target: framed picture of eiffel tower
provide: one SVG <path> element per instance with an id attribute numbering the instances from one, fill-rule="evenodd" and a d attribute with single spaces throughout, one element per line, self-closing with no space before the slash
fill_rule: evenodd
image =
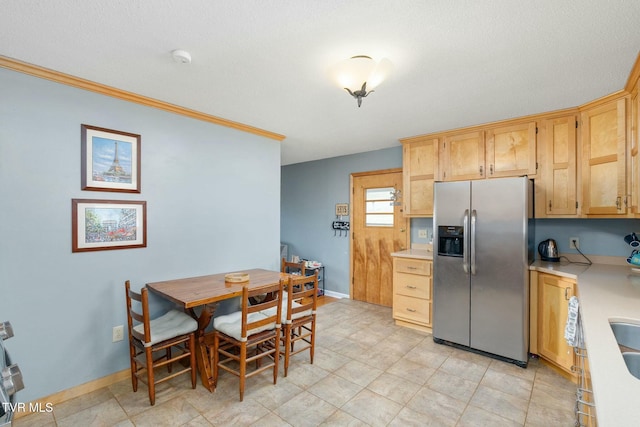
<path id="1" fill-rule="evenodd" d="M 141 162 L 140 158 L 141 136 L 136 134 L 81 124 L 81 189 L 89 191 L 102 191 L 136 193 L 141 193 Z"/>

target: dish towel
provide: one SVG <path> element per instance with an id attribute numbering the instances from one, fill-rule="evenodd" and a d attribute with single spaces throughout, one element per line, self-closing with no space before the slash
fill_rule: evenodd
<path id="1" fill-rule="evenodd" d="M 573 296 L 569 299 L 568 308 L 568 315 L 564 335 L 568 345 L 574 347 L 584 348 L 581 320 L 579 310 L 579 302 L 577 297 Z"/>

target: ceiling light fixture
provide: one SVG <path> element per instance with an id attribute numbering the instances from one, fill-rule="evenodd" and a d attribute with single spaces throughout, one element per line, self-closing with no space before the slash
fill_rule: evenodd
<path id="1" fill-rule="evenodd" d="M 358 55 L 342 61 L 337 64 L 333 67 L 332 73 L 337 83 L 356 99 L 359 107 L 361 106 L 362 99 L 372 93 L 377 86 L 383 82 L 390 73 L 392 68 L 392 62 L 385 58 L 378 62 L 374 61 L 371 57 L 363 55 Z"/>
<path id="2" fill-rule="evenodd" d="M 171 53 L 174 60 L 175 61 L 182 64 L 190 64 L 191 62 L 191 55 L 186 51 L 178 49 L 179 50 L 173 50 Z"/>

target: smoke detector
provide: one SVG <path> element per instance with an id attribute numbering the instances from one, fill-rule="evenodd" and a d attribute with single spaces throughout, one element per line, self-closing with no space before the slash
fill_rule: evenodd
<path id="1" fill-rule="evenodd" d="M 178 63 L 184 64 L 188 64 L 191 63 L 191 55 L 186 51 L 178 49 L 171 52 L 173 59 Z"/>

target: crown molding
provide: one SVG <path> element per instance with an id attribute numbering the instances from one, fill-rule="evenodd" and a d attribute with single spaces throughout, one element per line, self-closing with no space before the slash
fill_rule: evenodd
<path id="1" fill-rule="evenodd" d="M 20 61 L 0 55 L 0 67 L 74 87 L 123 100 L 158 109 L 223 126 L 279 141 L 285 140 L 285 136 L 254 127 L 196 111 L 158 100 L 108 86 L 38 66 Z"/>

